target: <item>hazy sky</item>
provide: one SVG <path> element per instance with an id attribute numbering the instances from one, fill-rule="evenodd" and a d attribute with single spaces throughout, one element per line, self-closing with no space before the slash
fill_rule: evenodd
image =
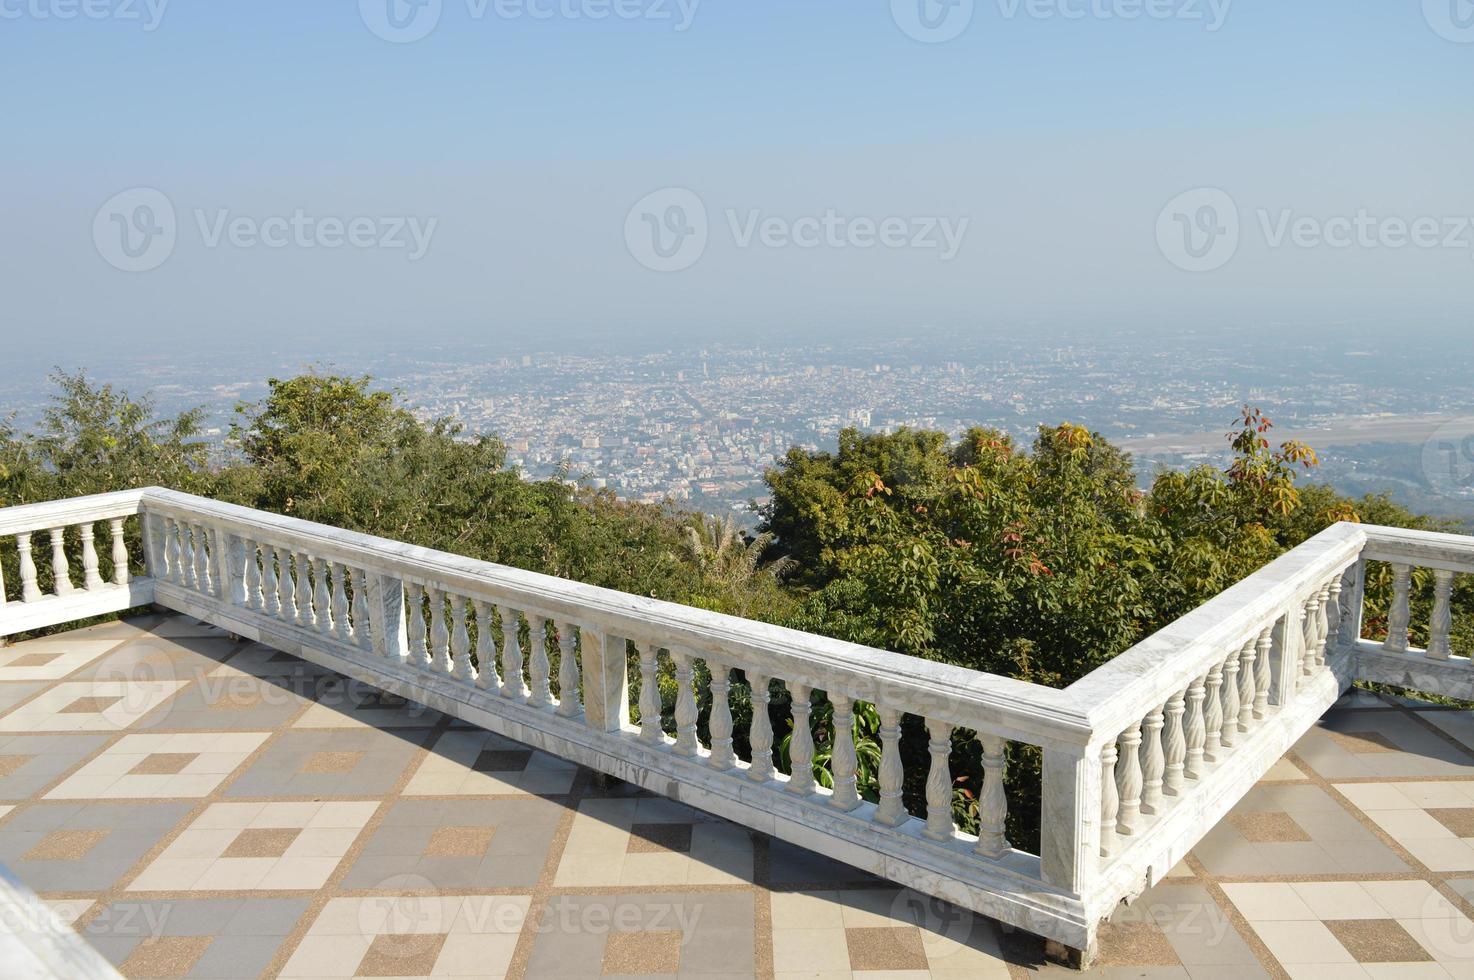
<path id="1" fill-rule="evenodd" d="M 1474 6 L 1465 0 L 894 0 L 350 0 L 0 0 L 0 86 L 6 94 L 0 137 L 0 320 L 9 345 L 203 343 L 218 332 L 278 343 L 457 336 L 522 343 L 568 330 L 740 336 L 747 329 L 829 337 L 849 326 L 1079 324 L 1218 322 L 1240 328 L 1382 320 L 1392 329 L 1465 322 L 1474 304 Z"/>

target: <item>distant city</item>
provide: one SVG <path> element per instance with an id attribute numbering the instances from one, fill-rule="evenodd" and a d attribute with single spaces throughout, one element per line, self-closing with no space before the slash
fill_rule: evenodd
<path id="1" fill-rule="evenodd" d="M 765 345 L 707 343 L 634 351 L 596 349 L 512 352 L 464 346 L 371 349 L 311 361 L 298 352 L 240 351 L 181 362 L 171 353 L 125 356 L 87 365 L 91 376 L 153 399 L 164 413 L 203 406 L 208 436 L 222 459 L 232 451 L 227 439 L 237 406 L 263 397 L 267 379 L 312 370 L 370 374 L 420 417 L 453 417 L 470 433 L 493 433 L 506 442 L 509 462 L 531 478 L 560 475 L 648 503 L 668 500 L 709 513 L 735 512 L 749 521 L 766 496 L 762 473 L 791 446 L 832 450 L 841 430 L 941 429 L 954 436 L 975 425 L 997 428 L 1028 442 L 1039 425 L 1073 421 L 1090 426 L 1134 454 L 1143 483 L 1159 468 L 1222 462 L 1228 454 L 1225 436 L 1242 404 L 1258 405 L 1276 421 L 1276 438 L 1298 437 L 1314 445 L 1323 460 L 1317 477 L 1348 493 L 1385 492 L 1418 511 L 1474 521 L 1474 349 L 1452 344 L 1437 360 L 1435 384 L 1424 345 L 1394 344 L 1387 333 L 1257 343 L 1216 332 L 1200 336 L 1116 334 L 1067 341 L 1040 331 L 1018 331 L 1005 336 L 972 337 L 932 334 L 841 343 Z M 36 420 L 50 392 L 44 368 L 10 365 L 0 408 L 23 426 Z"/>

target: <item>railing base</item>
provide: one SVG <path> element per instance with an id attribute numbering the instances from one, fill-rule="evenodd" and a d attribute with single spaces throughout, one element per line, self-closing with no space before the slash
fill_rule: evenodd
<path id="1" fill-rule="evenodd" d="M 1396 654 L 1385 651 L 1380 644 L 1362 639 L 1356 647 L 1356 676 L 1362 680 L 1419 691 L 1434 692 L 1442 696 L 1474 702 L 1474 665 L 1468 658 L 1435 659 L 1426 657 L 1423 651 L 1414 649 L 1406 653 Z"/>
<path id="2" fill-rule="evenodd" d="M 79 590 L 64 596 L 49 595 L 32 602 L 10 602 L 0 607 L 0 638 L 64 623 L 108 615 L 153 603 L 155 598 L 155 581 L 150 578 L 137 578 L 124 585 L 107 584 L 90 590 Z"/>

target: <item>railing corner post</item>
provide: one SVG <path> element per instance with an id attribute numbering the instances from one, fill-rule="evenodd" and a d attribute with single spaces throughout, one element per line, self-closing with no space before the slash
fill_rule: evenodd
<path id="1" fill-rule="evenodd" d="M 628 689 L 627 645 L 625 638 L 590 629 L 581 629 L 583 661 L 584 708 L 586 725 L 598 731 L 614 733 L 620 731 L 630 724 Z"/>
<path id="2" fill-rule="evenodd" d="M 1088 750 L 1083 747 L 1045 748 L 1043 755 L 1040 852 L 1043 877 L 1047 882 L 1077 895 L 1083 894 L 1096 873 L 1099 864 L 1101 804 L 1101 761 L 1099 748 Z"/>
<path id="3" fill-rule="evenodd" d="M 370 616 L 376 628 L 372 628 L 372 640 L 375 652 L 379 657 L 395 663 L 403 661 L 407 655 L 407 633 L 404 619 L 405 589 L 403 580 L 394 576 L 372 573 L 367 577 L 370 582 L 372 609 Z"/>
<path id="4" fill-rule="evenodd" d="M 1304 641 L 1302 624 L 1303 614 L 1297 601 L 1292 604 L 1276 622 L 1273 628 L 1271 704 L 1282 707 L 1291 701 L 1299 685 L 1300 667 Z"/>

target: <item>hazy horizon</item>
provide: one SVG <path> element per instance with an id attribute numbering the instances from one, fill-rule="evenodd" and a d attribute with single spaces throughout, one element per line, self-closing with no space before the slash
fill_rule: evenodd
<path id="1" fill-rule="evenodd" d="M 3 173 L 8 340 L 14 356 L 41 358 L 67 344 L 98 353 L 150 343 L 208 352 L 235 342 L 339 350 L 366 343 L 622 340 L 637 343 L 778 335 L 812 341 L 855 331 L 1176 328 L 1334 330 L 1345 322 L 1389 329 L 1458 330 L 1474 298 L 1474 186 L 1466 177 L 1474 141 L 1467 103 L 1474 38 L 1439 20 L 1435 5 L 1313 2 L 1274 5 L 1168 0 L 1132 20 L 1127 0 L 921 4 L 947 28 L 933 44 L 905 0 L 869 4 L 629 0 L 602 20 L 603 0 L 437 0 L 424 9 L 389 0 L 327 6 L 100 2 L 105 17 L 58 19 L 56 0 L 6 8 L 0 75 L 9 92 Z M 436 13 L 424 38 L 397 44 L 385 10 L 414 27 L 423 9 Z M 358 244 L 342 243 L 355 218 L 366 221 Z"/>

